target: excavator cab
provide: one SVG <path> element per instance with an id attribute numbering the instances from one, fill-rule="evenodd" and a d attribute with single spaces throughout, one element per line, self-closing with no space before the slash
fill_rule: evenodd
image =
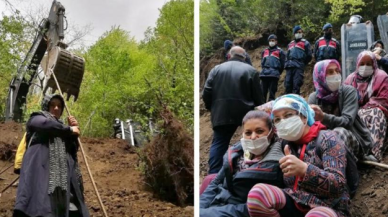
<path id="1" fill-rule="evenodd" d="M 65 21 L 65 8 L 61 3 L 54 0 L 52 4 L 48 18 L 43 19 L 38 29 L 38 33 L 28 53 L 20 66 L 16 75 L 11 81 L 7 99 L 6 112 L 5 116 L 7 121 L 13 120 L 19 122 L 23 121 L 23 111 L 25 107 L 27 95 L 32 84 L 37 75 L 37 70 L 40 64 L 45 72 L 45 76 L 43 84 L 43 94 L 50 88 L 54 93 L 58 88 L 55 77 L 61 90 L 61 91 L 67 95 L 67 100 L 69 100 L 70 96 L 74 96 L 74 101 L 77 100 L 84 73 L 85 61 L 82 57 L 76 55 L 66 49 L 68 46 L 63 42 L 65 29 L 64 25 Z"/>

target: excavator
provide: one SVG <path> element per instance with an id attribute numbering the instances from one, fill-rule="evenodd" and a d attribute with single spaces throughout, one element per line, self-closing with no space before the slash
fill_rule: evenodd
<path id="1" fill-rule="evenodd" d="M 81 57 L 65 49 L 69 46 L 63 42 L 64 37 L 64 33 L 66 29 L 67 23 L 65 15 L 65 7 L 59 2 L 54 0 L 51 7 L 48 17 L 43 19 L 39 25 L 37 34 L 31 46 L 22 63 L 19 67 L 17 72 L 10 82 L 6 105 L 5 121 L 10 121 L 23 122 L 23 114 L 27 101 L 27 95 L 35 79 L 37 78 L 39 65 L 43 68 L 45 72 L 44 77 L 41 81 L 43 88 L 43 94 L 50 88 L 53 93 L 58 89 L 53 74 L 54 73 L 62 92 L 67 94 L 67 101 L 73 96 L 75 102 L 78 98 L 80 87 L 83 77 L 85 65 L 85 60 Z"/>

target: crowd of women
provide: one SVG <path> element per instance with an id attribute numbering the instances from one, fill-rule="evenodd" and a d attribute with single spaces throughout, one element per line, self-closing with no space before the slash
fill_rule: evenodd
<path id="1" fill-rule="evenodd" d="M 299 95 L 289 94 L 281 96 L 247 113 L 242 121 L 243 133 L 241 140 L 236 144 L 230 147 L 224 157 L 224 163 L 222 168 L 209 184 L 204 182 L 201 187 L 200 208 L 200 216 L 266 216 L 271 217 L 286 216 L 291 217 L 308 216 L 342 217 L 350 216 L 349 206 L 352 193 L 349 188 L 346 170 L 349 165 L 347 153 L 354 154 L 355 159 L 364 160 L 381 161 L 386 147 L 384 143 L 385 138 L 388 112 L 388 74 L 379 68 L 375 54 L 370 51 L 363 51 L 358 55 L 356 70 L 346 78 L 341 78 L 341 67 L 337 60 L 332 59 L 319 61 L 314 65 L 313 78 L 315 92 L 310 94 L 307 101 Z"/>

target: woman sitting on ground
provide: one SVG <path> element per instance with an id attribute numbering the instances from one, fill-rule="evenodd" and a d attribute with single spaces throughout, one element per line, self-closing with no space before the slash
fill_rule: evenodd
<path id="1" fill-rule="evenodd" d="M 378 68 L 375 56 L 371 51 L 363 51 L 358 55 L 357 62 L 356 71 L 350 74 L 345 80 L 344 84 L 353 86 L 358 91 L 358 104 L 360 108 L 358 114 L 364 122 L 369 130 L 373 141 L 371 148 L 371 151 L 374 157 L 379 161 L 381 161 L 384 152 L 386 148 L 384 145 L 384 140 L 386 135 L 388 110 L 388 76 L 385 72 Z"/>
<path id="2" fill-rule="evenodd" d="M 215 216 L 219 217 L 226 216 L 244 217 L 249 216 L 246 204 L 248 192 L 256 183 L 268 183 L 280 187 L 284 187 L 283 179 L 283 175 L 278 162 L 280 158 L 284 156 L 281 149 L 281 144 L 277 142 L 269 115 L 261 111 L 249 111 L 243 119 L 243 137 L 240 142 L 229 148 L 224 157 L 224 162 L 222 168 L 216 177 L 207 187 L 200 197 L 200 216 L 205 217 L 211 217 Z"/>
<path id="3" fill-rule="evenodd" d="M 376 161 L 373 155 L 369 155 L 370 149 L 372 145 L 372 139 L 368 129 L 365 124 L 361 119 L 358 114 L 359 109 L 357 91 L 354 87 L 347 85 L 341 85 L 341 68 L 337 60 L 324 60 L 317 63 L 314 68 L 313 79 L 316 92 L 311 93 L 309 97 L 308 102 L 315 113 L 315 120 L 319 121 L 329 129 L 334 130 L 357 157 L 366 159 Z"/>
<path id="4" fill-rule="evenodd" d="M 288 94 L 277 99 L 274 103 L 272 111 L 272 116 L 278 136 L 283 140 L 285 157 L 281 158 L 279 162 L 284 175 L 284 181 L 287 188 L 282 189 L 276 186 L 265 184 L 257 184 L 249 191 L 247 204 L 249 213 L 251 217 L 277 217 L 281 216 L 286 217 L 310 217 L 314 216 L 331 217 L 341 217 L 350 216 L 348 207 L 349 203 L 349 195 L 346 184 L 346 179 L 345 175 L 347 163 L 346 152 L 344 143 L 336 136 L 334 132 L 326 129 L 326 127 L 319 122 L 314 120 L 314 112 L 303 98 L 298 95 L 292 94 Z"/>
<path id="5" fill-rule="evenodd" d="M 42 103 L 42 111 L 32 113 L 30 118 L 27 123 L 27 141 L 32 140 L 24 155 L 20 175 L 20 179 L 17 191 L 16 202 L 13 217 L 90 217 L 84 200 L 82 177 L 78 166 L 77 155 L 78 148 L 77 137 L 80 133 L 77 120 L 71 116 L 68 118 L 69 126 L 66 125 L 59 119 L 63 113 L 64 103 L 64 99 L 59 95 L 54 95 L 45 97 Z"/>

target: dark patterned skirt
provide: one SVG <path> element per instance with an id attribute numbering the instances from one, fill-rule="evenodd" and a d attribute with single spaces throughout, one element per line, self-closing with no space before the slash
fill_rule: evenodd
<path id="1" fill-rule="evenodd" d="M 387 126 L 386 127 L 387 122 L 386 118 L 382 110 L 378 108 L 371 108 L 367 109 L 361 109 L 357 112 L 360 117 L 364 122 L 371 133 L 371 136 L 373 141 L 371 149 L 372 154 L 373 154 L 378 161 L 382 161 L 383 154 L 386 148 L 384 144 L 384 142 L 386 134 Z"/>

